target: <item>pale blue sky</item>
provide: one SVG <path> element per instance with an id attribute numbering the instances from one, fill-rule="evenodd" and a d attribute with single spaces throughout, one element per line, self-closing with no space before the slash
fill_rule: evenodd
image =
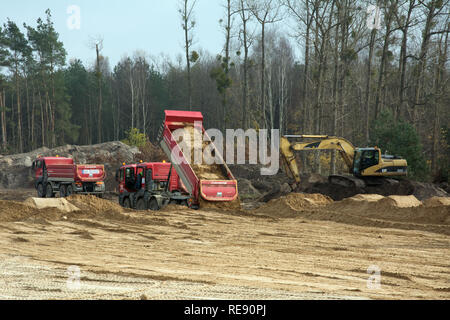
<path id="1" fill-rule="evenodd" d="M 94 61 L 95 52 L 88 47 L 89 37 L 100 35 L 104 38 L 104 48 L 102 54 L 110 59 L 111 68 L 115 65 L 124 54 L 132 55 L 135 50 L 143 50 L 154 56 L 164 53 L 173 58 L 183 53 L 183 33 L 178 12 L 179 0 L 34 0 L 2 0 L 0 12 L 0 24 L 5 23 L 8 17 L 22 27 L 23 22 L 35 27 L 37 17 L 45 17 L 45 10 L 50 7 L 55 27 L 68 53 L 68 59 L 75 57 L 79 58 L 88 66 Z M 222 0 L 198 0 L 195 11 L 196 23 L 195 38 L 196 42 L 194 47 L 203 48 L 214 54 L 218 53 L 222 50 L 223 42 L 223 34 L 220 28 L 219 23 L 224 11 L 221 5 Z M 77 5 L 81 11 L 81 30 L 70 30 L 67 25 L 68 16 L 67 10 L 70 5 Z"/>

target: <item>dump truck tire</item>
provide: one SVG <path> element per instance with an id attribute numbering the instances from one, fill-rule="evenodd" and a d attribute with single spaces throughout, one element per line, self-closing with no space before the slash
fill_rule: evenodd
<path id="1" fill-rule="evenodd" d="M 39 199 L 40 198 L 45 198 L 46 194 L 44 191 L 44 187 L 42 183 L 39 183 L 37 187 L 37 191 Z"/>
<path id="2" fill-rule="evenodd" d="M 123 203 L 123 207 L 127 208 L 131 208 L 131 203 L 129 198 L 128 197 L 124 199 Z"/>
<path id="3" fill-rule="evenodd" d="M 66 189 L 66 196 L 68 197 L 72 195 L 73 193 L 73 187 L 70 185 L 68 185 Z"/>
<path id="4" fill-rule="evenodd" d="M 67 194 L 66 191 L 66 186 L 64 185 L 60 185 L 60 191 L 59 189 L 60 196 L 61 198 L 65 198 Z"/>
<path id="5" fill-rule="evenodd" d="M 161 210 L 160 209 L 160 207 L 156 198 L 152 197 L 154 198 L 151 198 L 149 202 L 149 206 L 150 210 L 155 211 Z"/>
<path id="6" fill-rule="evenodd" d="M 147 210 L 147 208 L 145 202 L 143 198 L 139 198 L 137 201 L 136 206 L 136 210 L 143 211 Z"/>
<path id="7" fill-rule="evenodd" d="M 46 197 L 49 198 L 53 198 L 54 196 L 53 189 L 50 183 L 47 183 L 46 188 Z"/>

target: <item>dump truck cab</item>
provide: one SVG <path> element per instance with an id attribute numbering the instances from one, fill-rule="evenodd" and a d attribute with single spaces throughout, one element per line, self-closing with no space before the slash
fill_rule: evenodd
<path id="1" fill-rule="evenodd" d="M 102 197 L 105 191 L 105 186 L 104 181 L 106 177 L 105 169 L 103 165 L 75 165 L 73 158 L 57 157 L 39 157 L 33 161 L 32 167 L 35 177 L 35 187 L 39 197 L 45 197 L 49 198 L 54 197 L 57 193 L 61 197 L 69 196 L 75 193 L 82 194 L 93 194 Z"/>
<path id="2" fill-rule="evenodd" d="M 173 166 L 169 163 L 164 162 L 146 163 L 143 162 L 138 164 L 124 165 L 117 170 L 116 175 L 116 180 L 119 184 L 119 202 L 121 206 L 141 210 L 158 210 L 170 203 L 185 205 L 189 205 L 190 201 L 190 196 L 186 193 L 185 188 L 181 182 Z"/>

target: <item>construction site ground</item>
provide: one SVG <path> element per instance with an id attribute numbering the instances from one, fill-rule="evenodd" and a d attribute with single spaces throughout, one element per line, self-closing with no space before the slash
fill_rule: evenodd
<path id="1" fill-rule="evenodd" d="M 262 204 L 249 204 L 242 210 L 207 209 L 195 211 L 184 207 L 170 206 L 159 212 L 138 212 L 121 208 L 112 194 L 106 199 L 76 196 L 67 199 L 70 207 L 39 209 L 33 206 L 34 190 L 0 190 L 0 299 L 318 299 L 450 299 L 450 209 L 447 199 L 435 199 L 422 203 L 410 198 L 391 198 L 363 196 L 336 202 L 324 196 L 293 194 Z M 380 272 L 379 287 L 376 278 L 376 269 Z M 74 206 L 80 210 L 71 211 Z"/>

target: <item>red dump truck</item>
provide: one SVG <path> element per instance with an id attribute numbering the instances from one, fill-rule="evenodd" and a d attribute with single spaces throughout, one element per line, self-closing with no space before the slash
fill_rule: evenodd
<path id="1" fill-rule="evenodd" d="M 141 210 L 158 210 L 170 203 L 190 206 L 192 203 L 191 198 L 186 191 L 175 170 L 170 163 L 144 163 L 124 165 L 117 170 L 116 175 L 116 180 L 119 184 L 119 202 L 121 206 Z"/>
<path id="2" fill-rule="evenodd" d="M 174 167 L 183 184 L 190 195 L 195 206 L 199 206 L 201 201 L 214 202 L 230 202 L 236 200 L 238 196 L 238 189 L 236 180 L 215 146 L 211 143 L 216 154 L 222 160 L 220 164 L 215 164 L 211 166 L 220 171 L 219 179 L 206 177 L 201 174 L 196 165 L 191 163 L 191 159 L 187 159 L 180 146 L 175 139 L 173 134 L 175 130 L 192 128 L 198 131 L 202 136 L 202 141 L 211 141 L 203 126 L 203 116 L 201 112 L 179 111 L 165 110 L 165 121 L 161 127 L 158 139 L 163 150 L 171 160 L 173 154 L 179 159 L 176 161 L 172 161 Z"/>
<path id="3" fill-rule="evenodd" d="M 103 165 L 75 165 L 73 159 L 61 157 L 39 157 L 33 162 L 32 167 L 35 173 L 35 187 L 39 197 L 46 198 L 50 198 L 58 194 L 62 197 L 70 196 L 72 194 L 92 194 L 102 197 L 105 192 L 105 185 L 104 181 L 106 177 L 106 173 Z"/>

